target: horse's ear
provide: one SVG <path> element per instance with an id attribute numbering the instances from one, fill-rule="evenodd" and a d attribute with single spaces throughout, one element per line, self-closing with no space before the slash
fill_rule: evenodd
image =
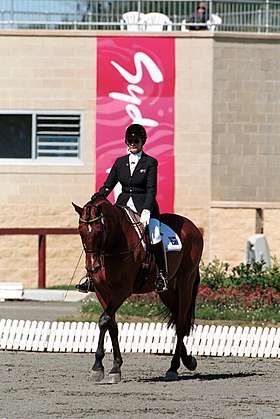
<path id="1" fill-rule="evenodd" d="M 81 216 L 82 214 L 82 208 L 77 205 L 76 204 L 72 202 L 72 204 L 74 207 L 76 212 Z"/>

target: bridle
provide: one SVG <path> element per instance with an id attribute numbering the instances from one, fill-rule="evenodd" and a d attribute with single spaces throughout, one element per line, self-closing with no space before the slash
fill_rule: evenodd
<path id="1" fill-rule="evenodd" d="M 91 261 L 91 268 L 87 270 L 86 277 L 88 281 L 88 284 L 90 284 L 92 280 L 92 275 L 98 274 L 104 267 L 105 261 L 105 257 L 113 257 L 117 258 L 114 263 L 111 259 L 110 265 L 120 263 L 118 256 L 121 257 L 123 263 L 129 259 L 130 257 L 141 245 L 145 236 L 145 229 L 141 234 L 137 243 L 130 249 L 123 251 L 119 251 L 111 253 L 105 252 L 105 242 L 107 234 L 107 227 L 105 222 L 105 218 L 102 212 L 97 216 L 93 218 L 90 218 L 92 205 L 87 205 L 85 219 L 80 216 L 79 219 L 81 223 L 88 225 L 95 223 L 101 222 L 101 238 L 97 248 L 88 249 L 85 245 L 82 238 L 82 244 L 86 255 L 94 255 L 95 260 L 93 265 Z M 142 262 L 142 270 L 145 265 L 145 269 L 148 270 L 150 265 L 151 260 L 150 256 L 150 252 L 145 252 L 145 256 Z M 139 224 L 139 222 L 131 222 L 127 216 L 127 220 L 132 227 L 135 225 Z"/>
<path id="2" fill-rule="evenodd" d="M 92 219 L 89 218 L 90 214 L 90 210 L 91 206 L 89 204 L 86 211 L 86 219 L 79 217 L 79 220 L 81 223 L 88 224 L 94 223 L 101 219 L 102 229 L 102 233 L 101 244 L 99 248 L 97 249 L 87 249 L 83 243 L 84 250 L 86 254 L 96 254 L 101 266 L 102 266 L 102 256 L 106 256 L 127 255 L 133 253 L 140 245 L 145 236 L 145 230 L 142 234 L 135 246 L 131 249 L 124 251 L 120 251 L 116 253 L 105 253 L 104 248 L 105 239 L 106 233 L 105 218 L 103 214 L 102 213 L 98 216 Z M 131 225 L 138 224 L 140 223 L 134 223 L 130 222 Z"/>
<path id="3" fill-rule="evenodd" d="M 104 221 L 105 221 L 104 217 L 102 213 L 98 216 L 92 219 L 89 218 L 89 213 L 87 207 L 87 218 L 85 219 L 79 217 L 79 221 L 84 224 L 91 224 L 101 220 L 102 232 L 101 244 L 99 248 L 97 249 L 87 249 L 85 245 L 82 240 L 83 247 L 86 254 L 96 254 L 102 267 L 101 259 L 101 255 L 102 256 L 104 252 L 103 250 L 105 238 L 105 225 Z"/>

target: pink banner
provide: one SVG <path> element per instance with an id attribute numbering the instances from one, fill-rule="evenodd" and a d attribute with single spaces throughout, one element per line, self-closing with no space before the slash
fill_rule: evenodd
<path id="1" fill-rule="evenodd" d="M 167 212 L 173 213 L 174 197 L 174 93 L 175 71 L 174 38 L 122 37 L 102 37 L 97 39 L 97 95 L 96 118 L 96 191 L 101 187 L 115 159 L 127 153 L 124 137 L 126 127 L 133 123 L 138 123 L 144 126 L 147 132 L 148 138 L 144 148 L 145 152 L 158 159 L 159 163 L 157 199 L 162 213 Z M 113 194 L 117 195 L 119 191 L 118 184 Z M 111 201 L 116 201 L 111 193 Z"/>

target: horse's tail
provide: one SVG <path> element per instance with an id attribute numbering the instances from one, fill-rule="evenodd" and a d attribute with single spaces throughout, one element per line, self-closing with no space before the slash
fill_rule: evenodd
<path id="1" fill-rule="evenodd" d="M 195 318 L 195 312 L 196 300 L 198 292 L 198 290 L 200 282 L 200 275 L 199 268 L 197 268 L 196 276 L 194 281 L 191 299 L 191 303 L 189 309 L 187 313 L 186 323 L 184 327 L 185 329 L 184 335 L 189 336 L 192 329 L 193 329 Z M 162 314 L 166 320 L 167 318 L 168 320 L 168 327 L 172 327 L 175 326 L 178 320 L 179 312 L 179 292 L 177 286 L 174 292 L 176 293 L 177 307 L 177 313 L 172 312 L 166 307 L 163 309 Z"/>
<path id="2" fill-rule="evenodd" d="M 197 268 L 197 270 L 196 277 L 194 282 L 192 294 L 191 305 L 190 305 L 187 317 L 186 332 L 186 336 L 189 336 L 190 333 L 193 328 L 195 319 L 195 312 L 196 300 L 198 292 L 198 290 L 200 282 L 200 275 L 199 268 Z"/>

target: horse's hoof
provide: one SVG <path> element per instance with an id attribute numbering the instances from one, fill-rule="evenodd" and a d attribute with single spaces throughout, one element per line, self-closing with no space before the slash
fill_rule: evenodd
<path id="1" fill-rule="evenodd" d="M 189 371 L 193 371 L 196 370 L 197 367 L 197 363 L 196 358 L 192 357 L 192 359 L 190 363 L 187 367 Z"/>
<path id="2" fill-rule="evenodd" d="M 100 382 L 104 377 L 104 369 L 99 369 L 101 370 L 92 370 L 91 375 L 91 377 L 92 381 L 96 382 Z"/>
<path id="3" fill-rule="evenodd" d="M 178 373 L 171 371 L 167 371 L 164 378 L 164 381 L 178 381 Z"/>
<path id="4" fill-rule="evenodd" d="M 109 380 L 110 384 L 116 384 L 120 382 L 121 380 L 121 373 L 109 373 Z"/>

